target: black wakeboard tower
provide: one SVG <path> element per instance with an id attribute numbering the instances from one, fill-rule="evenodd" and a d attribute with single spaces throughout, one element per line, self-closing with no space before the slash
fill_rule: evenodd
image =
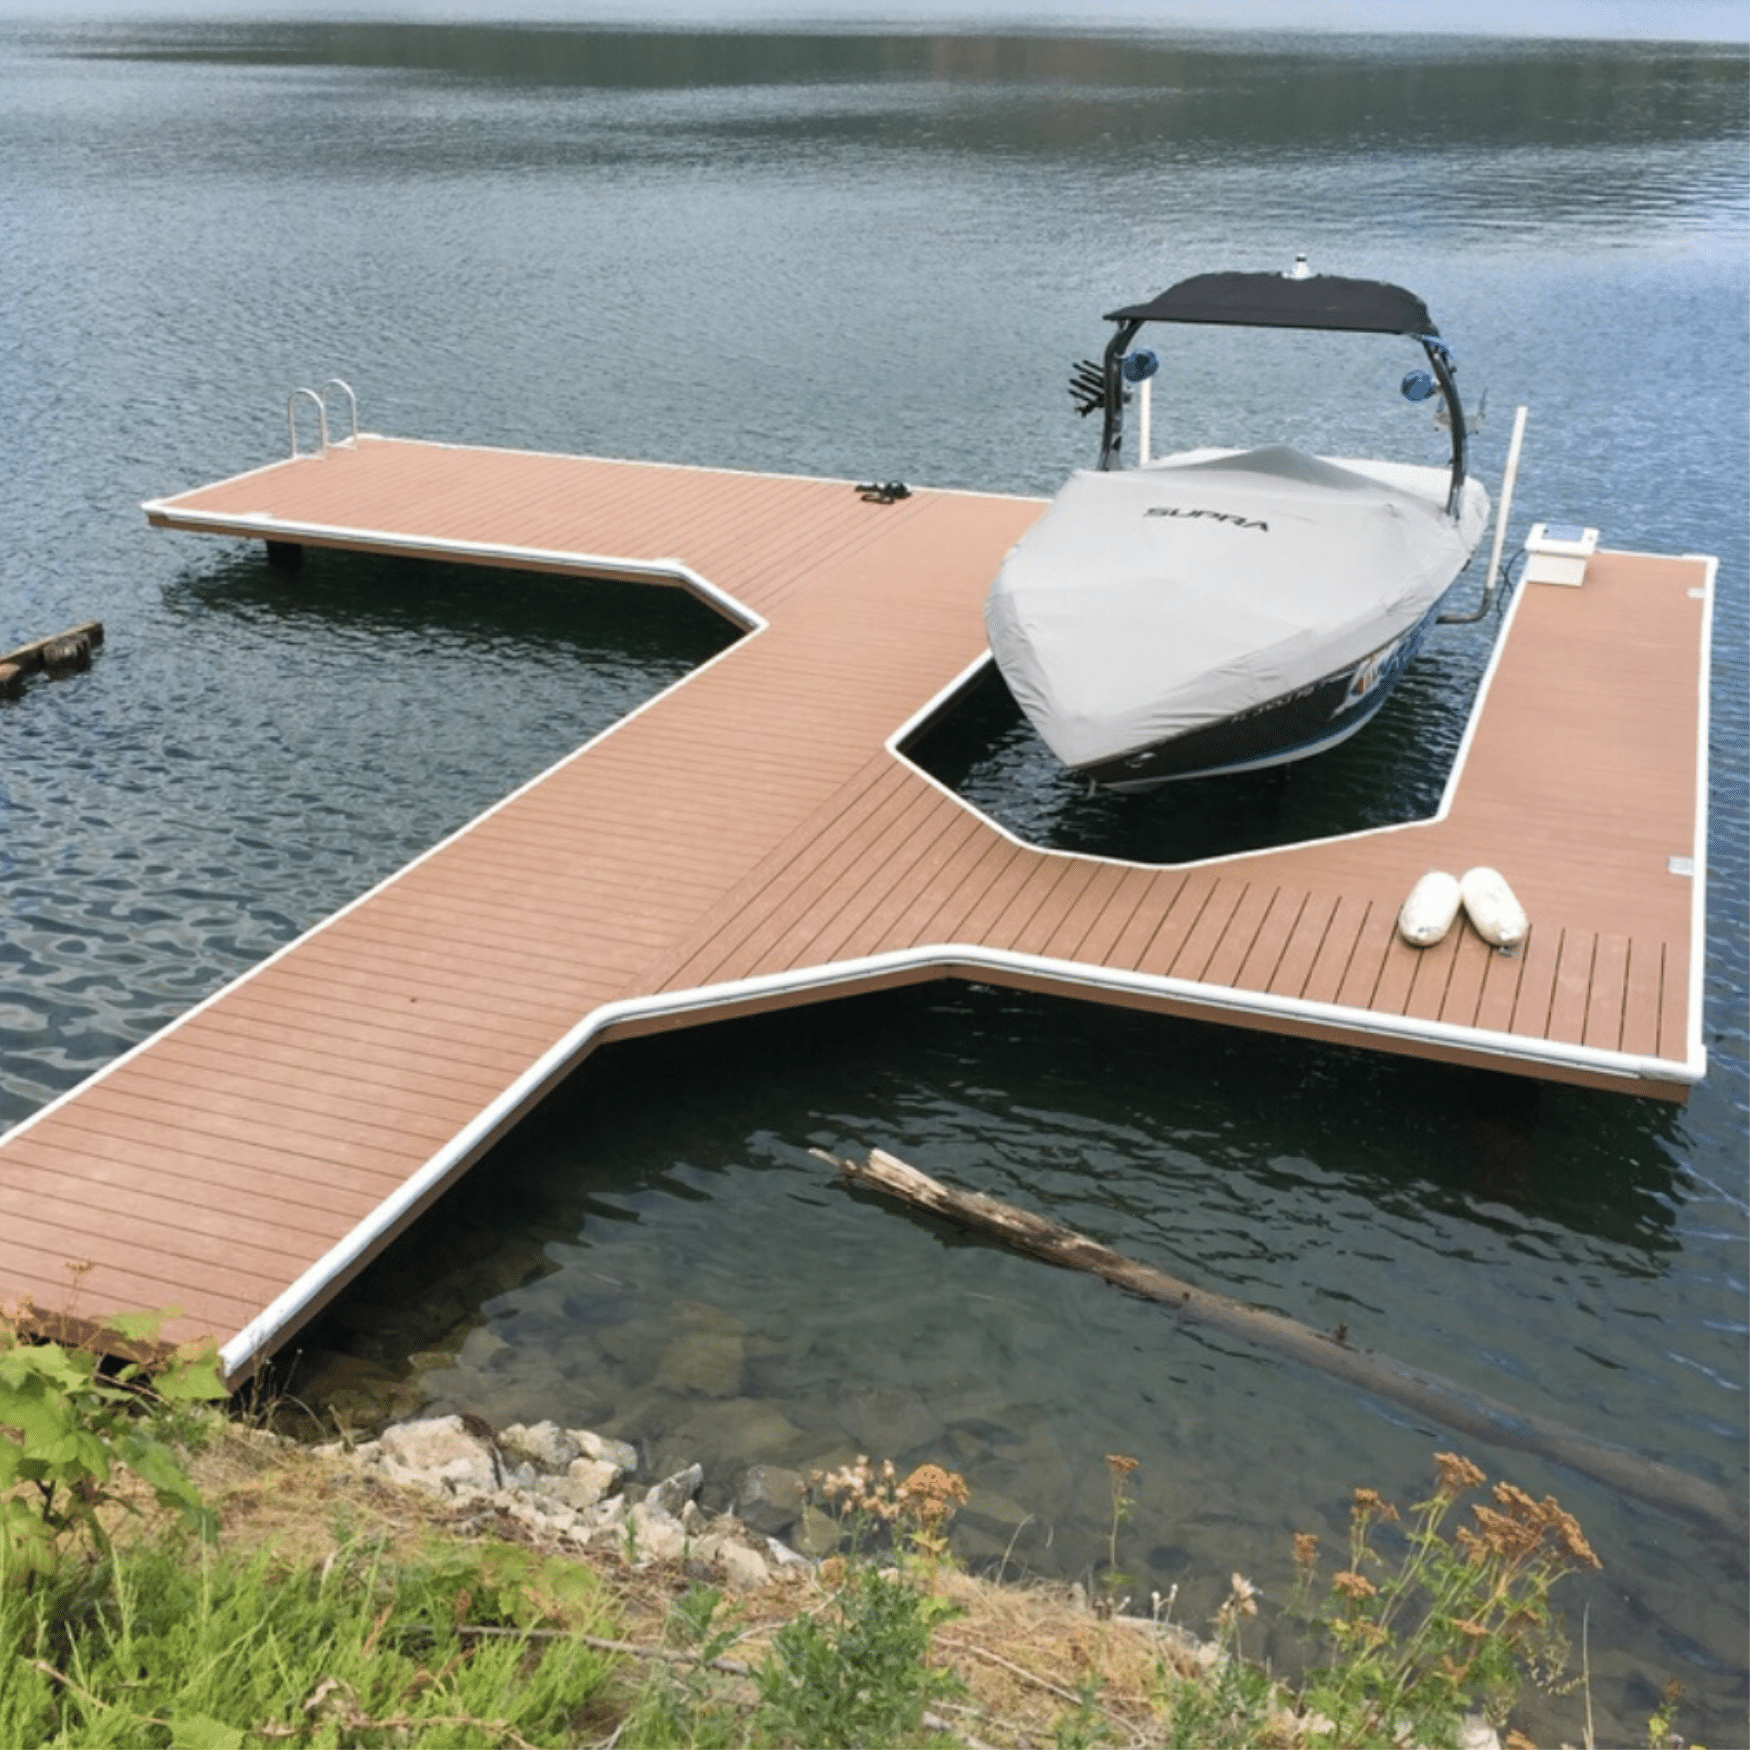
<path id="1" fill-rule="evenodd" d="M 1125 369 L 1131 345 L 1145 323 L 1160 322 L 1402 334 L 1420 342 L 1434 375 L 1412 372 L 1404 379 L 1403 392 L 1411 400 L 1425 399 L 1437 389 L 1443 398 L 1452 442 L 1451 482 L 1446 511 L 1456 518 L 1466 474 L 1467 424 L 1455 381 L 1455 366 L 1422 299 L 1390 283 L 1310 273 L 1302 256 L 1288 273 L 1218 272 L 1198 275 L 1175 284 L 1152 300 L 1113 311 L 1104 318 L 1118 325 L 1104 352 L 1097 390 L 1087 366 L 1072 392 L 1082 396 L 1084 413 L 1101 406 L 1104 418 L 1099 468 L 1106 471 L 1120 465 L 1127 383 L 1149 373 L 1152 363 L 1131 376 Z"/>

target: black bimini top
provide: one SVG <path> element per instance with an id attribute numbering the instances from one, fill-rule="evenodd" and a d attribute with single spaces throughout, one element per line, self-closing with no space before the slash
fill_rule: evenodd
<path id="1" fill-rule="evenodd" d="M 1137 323 L 1154 321 L 1390 333 L 1420 336 L 1439 335 L 1423 301 L 1405 289 L 1388 283 L 1326 275 L 1295 276 L 1269 272 L 1216 272 L 1196 276 L 1177 283 L 1151 301 L 1112 311 L 1106 320 Z"/>

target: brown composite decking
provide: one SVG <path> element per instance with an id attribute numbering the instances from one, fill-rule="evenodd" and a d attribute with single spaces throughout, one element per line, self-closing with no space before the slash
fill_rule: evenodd
<path id="1" fill-rule="evenodd" d="M 241 1376 L 372 1256 L 596 1041 L 856 990 L 956 975 L 1678 1099 L 1702 1070 L 1699 1042 L 1700 774 L 1711 561 L 1599 554 L 1582 589 L 1522 589 L 1437 820 L 1173 869 L 1127 865 L 1022 846 L 906 762 L 894 743 L 984 657 L 981 598 L 1003 552 L 1040 511 L 1036 500 L 925 491 L 893 504 L 867 503 L 846 483 L 366 439 L 146 506 L 162 527 L 680 583 L 756 629 L 751 635 L 294 944 L 0 1140 L 0 1300 L 29 1302 L 43 1319 L 176 1304 L 168 1335 L 215 1334 Z M 1420 954 L 1395 939 L 1396 908 L 1420 872 L 1482 862 L 1506 871 L 1534 922 L 1520 953 L 1496 955 L 1465 929 Z"/>

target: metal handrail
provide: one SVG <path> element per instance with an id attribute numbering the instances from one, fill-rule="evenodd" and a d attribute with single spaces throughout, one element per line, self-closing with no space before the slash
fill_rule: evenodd
<path id="1" fill-rule="evenodd" d="M 357 396 L 346 380 L 335 377 L 325 381 L 320 390 L 303 387 L 295 389 L 287 398 L 287 419 L 291 458 L 297 459 L 301 456 L 295 412 L 300 398 L 308 398 L 317 408 L 319 446 L 316 454 L 324 453 L 331 447 L 356 447 L 360 435 Z M 349 436 L 337 445 L 331 443 L 329 428 L 327 393 L 330 389 L 337 389 L 345 395 L 348 404 L 350 431 Z"/>
<path id="2" fill-rule="evenodd" d="M 296 415 L 297 404 L 301 398 L 308 398 L 316 405 L 319 428 L 319 448 L 317 453 L 325 452 L 329 446 L 326 405 L 321 395 L 311 388 L 299 387 L 288 396 L 286 406 L 287 421 L 291 458 L 298 459 L 300 454 Z"/>
<path id="3" fill-rule="evenodd" d="M 321 397 L 326 408 L 326 391 L 331 388 L 337 388 L 346 396 L 349 408 L 350 420 L 350 438 L 341 441 L 356 446 L 359 436 L 359 421 L 357 396 L 349 384 L 336 376 L 327 380 L 322 386 Z"/>

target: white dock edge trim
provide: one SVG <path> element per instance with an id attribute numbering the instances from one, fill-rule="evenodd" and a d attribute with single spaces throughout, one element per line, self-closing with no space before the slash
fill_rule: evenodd
<path id="1" fill-rule="evenodd" d="M 303 540 L 326 543 L 352 551 L 382 551 L 401 556 L 483 562 L 620 581 L 664 583 L 682 587 L 708 601 L 736 624 L 751 632 L 766 628 L 766 620 L 677 558 L 639 559 L 500 543 L 469 542 L 443 537 L 341 525 L 289 521 L 268 513 L 209 513 L 178 509 L 171 501 L 144 501 L 140 509 L 169 527 L 294 543 Z"/>
<path id="2" fill-rule="evenodd" d="M 1245 852 L 1163 863 L 1142 863 L 1045 845 L 1019 835 L 924 769 L 904 751 L 904 746 L 995 658 L 988 649 L 900 726 L 886 741 L 885 748 L 943 796 L 969 812 L 1010 843 L 1047 856 L 1106 862 L 1122 867 L 1189 870 L 1244 858 L 1265 858 L 1301 852 L 1310 848 L 1377 838 L 1424 829 L 1444 821 L 1453 810 L 1490 689 L 1503 660 L 1525 590 L 1515 588 L 1507 604 L 1502 623 L 1479 681 L 1460 741 L 1437 804 L 1432 814 L 1376 826 L 1261 847 Z"/>
<path id="3" fill-rule="evenodd" d="M 1064 995 L 1127 994 L 1176 1000 L 1215 1014 L 1249 1015 L 1338 1027 L 1357 1036 L 1447 1045 L 1511 1061 L 1551 1064 L 1624 1079 L 1694 1083 L 1706 1066 L 1694 1057 L 1683 1063 L 1363 1010 L 950 942 L 605 1004 L 582 1020 L 220 1350 L 223 1375 L 230 1382 L 333 1282 L 360 1264 L 401 1225 L 407 1214 L 490 1147 L 512 1121 L 582 1059 L 602 1035 L 632 1023 L 696 1015 L 774 996 L 850 994 L 859 986 L 897 974 L 1058 984 Z"/>
<path id="4" fill-rule="evenodd" d="M 1695 838 L 1692 853 L 1693 883 L 1688 1001 L 1689 1009 L 1689 1035 L 1686 1045 L 1689 1062 L 1705 1066 L 1704 1020 L 1707 926 L 1706 901 L 1710 798 L 1711 649 L 1719 559 L 1711 555 L 1685 555 L 1704 564 L 1704 595 L 1699 655 Z"/>
<path id="5" fill-rule="evenodd" d="M 747 634 L 668 684 L 473 817 L 242 972 L 8 1128 L 0 1129 L 0 1145 L 32 1128 L 154 1046 L 298 949 L 302 944 L 329 929 L 523 797 L 713 667 L 732 658 L 748 639 L 764 631 L 768 623 L 762 616 L 706 582 L 690 569 L 677 564 L 673 570 L 678 580 L 724 600 L 732 617 L 748 626 Z"/>

